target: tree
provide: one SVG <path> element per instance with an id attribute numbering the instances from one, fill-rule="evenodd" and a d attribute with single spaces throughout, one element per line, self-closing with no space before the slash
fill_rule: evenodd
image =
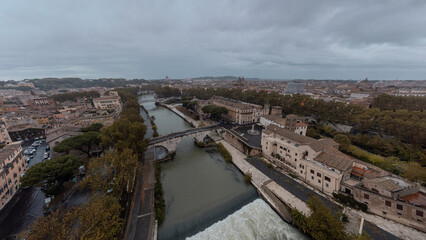
<path id="1" fill-rule="evenodd" d="M 125 148 L 129 148 L 141 158 L 147 147 L 149 143 L 144 138 L 146 131 L 146 127 L 143 123 L 137 122 L 132 122 L 128 119 L 122 118 L 113 123 L 111 126 L 103 128 L 100 135 L 101 142 L 101 146 L 105 148 L 111 148 L 113 147 L 121 152 Z"/>
<path id="2" fill-rule="evenodd" d="M 34 165 L 30 167 L 26 173 L 21 179 L 21 187 L 34 186 L 42 186 L 45 192 L 49 194 L 49 190 L 58 182 L 61 186 L 65 182 L 69 180 L 73 177 L 73 171 L 83 164 L 79 157 L 70 155 L 66 155 L 41 162 Z"/>
<path id="3" fill-rule="evenodd" d="M 49 239 L 56 240 L 69 239 L 73 240 L 82 239 L 119 239 L 123 224 L 123 219 L 120 215 L 122 209 L 117 199 L 107 195 L 98 195 L 91 198 L 89 202 L 78 207 L 74 207 L 67 209 L 59 209 L 45 217 L 39 218 L 29 227 L 29 231 L 24 234 L 23 238 L 30 240 L 42 240 Z"/>
<path id="4" fill-rule="evenodd" d="M 345 149 L 351 145 L 351 141 L 350 140 L 346 135 L 342 134 L 338 134 L 333 137 L 333 140 L 340 144 L 340 147 L 343 149 Z"/>
<path id="5" fill-rule="evenodd" d="M 137 155 L 129 148 L 126 148 L 120 151 L 116 149 L 112 152 L 106 153 L 100 158 L 93 158 L 90 162 L 87 171 L 87 175 L 83 180 L 80 187 L 89 188 L 96 192 L 96 191 L 109 192 L 114 196 L 119 198 L 124 193 L 131 192 L 137 167 L 138 159 Z"/>
<path id="6" fill-rule="evenodd" d="M 408 179 L 412 181 L 415 181 L 421 183 L 426 183 L 426 167 L 422 167 L 419 163 L 413 162 L 409 162 L 409 163 L 405 165 L 404 170 L 403 177 Z"/>
<path id="7" fill-rule="evenodd" d="M 228 110 L 224 107 L 217 106 L 213 105 L 206 105 L 208 106 L 204 106 L 202 109 L 203 112 L 206 113 L 210 114 L 211 117 L 218 119 L 220 118 L 222 114 L 228 114 Z"/>
<path id="8" fill-rule="evenodd" d="M 72 137 L 70 137 L 62 141 L 53 148 L 54 151 L 60 153 L 67 153 L 67 154 L 72 150 L 77 150 L 81 151 L 85 153 L 90 157 L 90 151 L 92 147 L 92 146 L 99 145 L 100 141 L 99 136 L 99 132 L 86 132 Z"/>
<path id="9" fill-rule="evenodd" d="M 100 132 L 100 131 L 103 126 L 101 123 L 96 123 L 92 124 L 86 127 L 82 128 L 81 127 L 81 132 Z"/>

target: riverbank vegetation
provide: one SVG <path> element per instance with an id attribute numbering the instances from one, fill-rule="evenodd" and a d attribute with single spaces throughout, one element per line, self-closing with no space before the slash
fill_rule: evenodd
<path id="1" fill-rule="evenodd" d="M 245 182 L 248 184 L 250 184 L 252 180 L 252 173 L 250 172 L 246 172 L 244 175 Z"/>
<path id="2" fill-rule="evenodd" d="M 226 162 L 231 163 L 232 161 L 232 156 L 222 143 L 218 143 L 217 146 L 220 153 L 225 160 Z"/>
<path id="3" fill-rule="evenodd" d="M 154 203 L 156 218 L 158 222 L 159 225 L 164 221 L 166 210 L 164 197 L 161 180 L 161 167 L 158 163 L 155 166 L 155 180 L 156 178 L 154 193 L 155 198 Z"/>
<path id="4" fill-rule="evenodd" d="M 110 126 L 102 128 L 98 138 L 101 146 L 109 151 L 100 157 L 91 158 L 87 166 L 86 176 L 80 184 L 78 188 L 91 190 L 91 200 L 87 203 L 74 207 L 65 209 L 61 208 L 46 217 L 40 218 L 31 225 L 30 229 L 25 235 L 27 239 L 117 239 L 122 237 L 124 222 L 128 212 L 133 193 L 138 171 L 138 161 L 146 150 L 148 143 L 144 136 L 146 132 L 146 128 L 139 114 L 140 107 L 135 96 L 125 89 L 116 89 L 124 102 L 122 117 Z"/>
<path id="5" fill-rule="evenodd" d="M 304 233 L 316 240 L 361 240 L 361 239 L 366 240 L 371 238 L 364 232 L 363 235 L 355 234 L 350 234 L 346 232 L 344 223 L 341 219 L 342 215 L 340 212 L 335 215 L 332 213 L 330 208 L 326 207 L 323 203 L 319 198 L 315 196 L 311 196 L 307 202 L 307 205 L 311 211 L 309 218 L 302 213 L 295 209 L 291 209 L 291 215 L 293 219 L 293 223 Z"/>

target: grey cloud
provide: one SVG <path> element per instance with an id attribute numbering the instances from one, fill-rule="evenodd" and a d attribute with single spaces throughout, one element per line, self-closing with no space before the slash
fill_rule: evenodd
<path id="1" fill-rule="evenodd" d="M 373 79 L 425 79 L 426 69 L 426 14 L 426 3 L 422 1 L 397 0 L 381 1 L 330 1 L 262 0 L 252 1 L 234 0 L 200 1 L 192 0 L 170 1 L 154 0 L 150 1 L 76 0 L 72 1 L 44 0 L 36 1 L 14 0 L 3 0 L 0 9 L 0 80 L 53 76 L 152 78 L 162 78 L 167 74 L 176 78 L 205 75 L 240 75 L 271 78 L 325 78 L 358 79 L 366 77 Z"/>

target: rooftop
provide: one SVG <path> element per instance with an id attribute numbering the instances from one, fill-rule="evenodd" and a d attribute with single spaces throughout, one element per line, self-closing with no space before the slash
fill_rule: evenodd
<path id="1" fill-rule="evenodd" d="M 17 149 L 21 147 L 21 142 L 19 141 L 17 142 L 13 142 L 7 145 L 1 149 L 0 150 L 0 163 L 3 163 L 6 159 L 8 157 Z"/>
<path id="2" fill-rule="evenodd" d="M 316 139 L 312 138 L 297 134 L 289 130 L 273 125 L 268 125 L 264 131 L 265 134 L 270 134 L 274 132 L 278 135 L 287 138 L 300 144 L 306 144 L 311 143 L 317 141 Z"/>
<path id="3" fill-rule="evenodd" d="M 324 164 L 328 166 L 336 169 L 341 171 L 345 171 L 352 167 L 354 160 L 343 153 L 334 148 L 328 148 L 322 152 L 316 157 L 313 159 L 316 161 Z"/>
<path id="4" fill-rule="evenodd" d="M 410 194 L 403 197 L 400 197 L 399 199 L 405 202 L 406 202 L 426 208 L 426 196 L 424 193 L 420 192 L 415 192 L 417 193 Z"/>
<path id="5" fill-rule="evenodd" d="M 259 105 L 258 105 L 247 103 L 242 102 L 230 99 L 226 99 L 228 98 L 214 96 L 214 97 L 211 98 L 212 100 L 228 106 L 240 109 L 260 109 L 263 108 Z"/>

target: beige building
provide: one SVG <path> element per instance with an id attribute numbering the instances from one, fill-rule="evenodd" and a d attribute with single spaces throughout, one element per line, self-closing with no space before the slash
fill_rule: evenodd
<path id="1" fill-rule="evenodd" d="M 301 135 L 287 129 L 270 124 L 262 133 L 262 150 L 264 157 L 268 158 L 279 166 L 289 169 L 299 177 L 312 186 L 328 194 L 331 194 L 340 190 L 340 183 L 344 173 L 350 169 L 354 160 L 342 153 L 338 149 L 338 144 L 331 139 L 315 139 Z"/>
<path id="2" fill-rule="evenodd" d="M 242 124 L 242 125 L 246 124 L 255 123 L 259 122 L 260 117 L 269 114 L 270 105 L 266 103 L 263 107 L 259 105 L 247 103 L 226 98 L 215 96 L 208 100 L 200 103 L 200 106 L 213 105 L 224 107 L 228 110 L 228 114 L 221 116 L 228 120 L 237 124 Z M 200 109 L 203 107 L 198 107 Z M 197 110 L 198 113 L 200 110 Z"/>
<path id="3" fill-rule="evenodd" d="M 6 145 L 12 142 L 12 141 L 7 130 L 5 123 L 2 121 L 0 121 L 0 144 L 6 144 Z"/>
<path id="4" fill-rule="evenodd" d="M 25 174 L 27 168 L 27 164 L 24 157 L 23 150 L 21 146 L 21 142 L 13 142 L 0 150 L 0 209 L 2 209 L 5 205 L 12 197 L 15 194 L 19 187 L 20 182 L 20 178 Z"/>
<path id="5" fill-rule="evenodd" d="M 109 95 L 97 98 L 93 98 L 93 103 L 96 109 L 98 110 L 102 110 L 113 109 L 121 111 L 121 100 L 117 93 L 113 91 L 114 92 L 110 92 Z"/>
<path id="6" fill-rule="evenodd" d="M 277 115 L 278 114 L 273 114 L 269 115 L 261 116 L 259 121 L 261 125 L 265 126 L 266 127 L 271 124 L 272 124 L 281 128 L 284 128 L 289 130 L 300 135 L 306 136 L 308 125 L 297 120 L 297 116 L 292 114 L 288 115 L 287 116 L 286 118 L 282 118 L 281 114 Z"/>
<path id="7" fill-rule="evenodd" d="M 426 233 L 426 194 L 419 184 L 410 182 L 406 180 L 393 175 L 381 169 L 366 163 L 356 162 L 353 166 L 349 175 L 345 176 L 342 182 L 341 191 L 347 194 L 351 194 L 357 202 L 365 203 L 368 207 L 369 211 L 381 216 L 404 224 L 422 231 Z"/>

